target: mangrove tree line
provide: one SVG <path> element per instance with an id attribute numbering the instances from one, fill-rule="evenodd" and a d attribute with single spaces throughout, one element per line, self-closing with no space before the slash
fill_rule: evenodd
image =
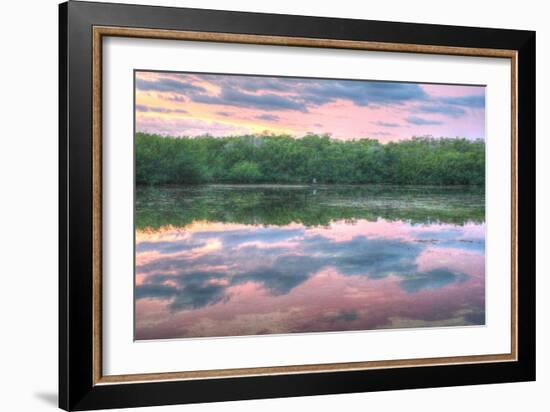
<path id="1" fill-rule="evenodd" d="M 331 139 L 328 135 L 307 135 L 301 138 L 281 135 L 252 135 L 228 137 L 174 137 L 137 133 L 135 139 L 136 183 L 149 185 L 168 184 L 232 183 L 359 184 L 484 185 L 485 167 L 485 143 L 481 140 L 473 141 L 461 138 L 417 138 L 384 144 L 374 139 L 342 140 Z"/>

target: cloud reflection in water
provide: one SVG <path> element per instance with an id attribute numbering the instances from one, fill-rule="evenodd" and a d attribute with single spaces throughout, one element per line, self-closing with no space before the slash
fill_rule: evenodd
<path id="1" fill-rule="evenodd" d="M 366 220 L 336 221 L 325 227 L 306 227 L 300 224 L 269 226 L 222 223 L 196 222 L 186 227 L 161 229 L 151 232 L 137 231 L 136 242 L 136 339 L 149 339 L 209 336 L 228 336 L 275 333 L 358 330 L 385 328 L 484 324 L 484 224 L 417 224 L 379 219 L 373 223 Z"/>

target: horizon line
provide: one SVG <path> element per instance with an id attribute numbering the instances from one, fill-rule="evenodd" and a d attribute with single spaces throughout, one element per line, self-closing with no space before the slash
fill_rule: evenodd
<path id="1" fill-rule="evenodd" d="M 353 137 L 345 139 L 332 137 L 331 133 L 307 133 L 301 136 L 288 134 L 263 133 L 238 134 L 234 135 L 216 136 L 211 134 L 189 135 L 174 135 L 158 133 L 153 133 L 145 131 L 134 131 L 135 135 L 140 134 L 152 136 L 157 136 L 163 138 L 185 139 L 208 138 L 221 139 L 250 137 L 259 138 L 291 138 L 295 140 L 300 140 L 307 137 L 313 137 L 326 138 L 332 141 L 345 142 L 351 142 L 365 140 L 375 141 L 381 144 L 384 144 L 400 142 L 412 140 L 465 140 L 471 142 L 481 142 L 485 143 L 485 137 L 471 138 L 460 136 L 451 137 L 447 136 L 443 136 L 421 135 L 408 137 L 385 141 L 375 137 Z"/>

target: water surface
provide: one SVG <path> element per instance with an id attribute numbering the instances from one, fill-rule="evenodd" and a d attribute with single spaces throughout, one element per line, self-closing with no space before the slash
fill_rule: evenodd
<path id="1" fill-rule="evenodd" d="M 484 202 L 483 189 L 472 188 L 353 186 L 265 186 L 210 185 L 154 188 L 138 188 L 136 192 L 136 339 L 155 339 L 361 330 L 414 327 L 478 325 L 485 323 L 484 251 L 485 245 Z"/>

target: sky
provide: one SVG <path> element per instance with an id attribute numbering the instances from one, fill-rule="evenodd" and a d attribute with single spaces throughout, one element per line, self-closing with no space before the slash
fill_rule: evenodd
<path id="1" fill-rule="evenodd" d="M 249 134 L 285 134 L 301 137 L 309 133 L 330 134 L 332 138 L 344 140 L 371 138 L 384 142 L 408 139 L 417 136 L 424 136 L 478 139 L 485 139 L 485 86 L 446 85 L 381 81 L 278 77 L 238 75 L 135 71 L 136 131 L 174 136 L 197 136 L 201 135 L 226 136 Z"/>

